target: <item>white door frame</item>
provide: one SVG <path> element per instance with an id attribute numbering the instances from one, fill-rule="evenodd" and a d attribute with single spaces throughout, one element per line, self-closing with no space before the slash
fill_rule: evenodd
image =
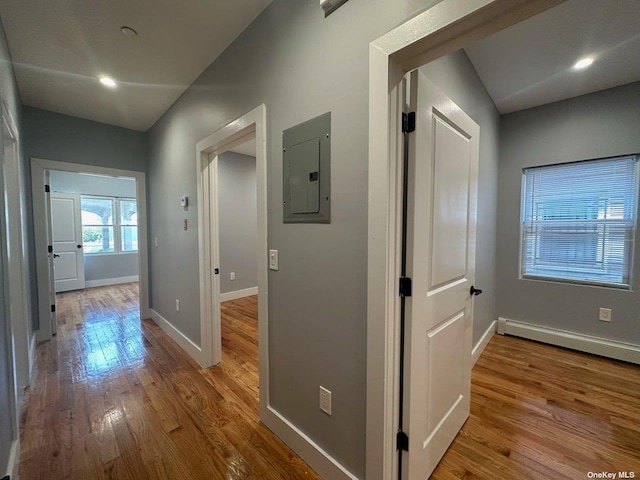
<path id="1" fill-rule="evenodd" d="M 196 144 L 196 154 L 199 238 L 201 347 L 199 362 L 204 368 L 220 363 L 222 358 L 220 307 L 219 276 L 214 274 L 214 268 L 219 268 L 219 228 L 217 188 L 218 178 L 218 154 L 255 136 L 256 140 L 257 228 L 257 253 L 259 338 L 260 404 L 262 408 L 264 393 L 268 394 L 268 297 L 267 170 L 266 133 L 266 108 L 263 104 L 213 133 Z"/>
<path id="2" fill-rule="evenodd" d="M 199 253 L 201 345 L 200 358 L 195 359 L 205 368 L 220 363 L 222 358 L 220 306 L 219 275 L 214 274 L 214 268 L 219 268 L 219 229 L 217 188 L 218 178 L 218 154 L 255 136 L 256 140 L 257 226 L 257 266 L 258 300 L 260 419 L 264 417 L 269 402 L 268 361 L 268 263 L 267 157 L 266 136 L 266 106 L 262 104 L 250 112 L 240 117 L 197 143 L 196 148 Z"/>
<path id="3" fill-rule="evenodd" d="M 14 371 L 18 404 L 18 410 L 26 387 L 30 386 L 35 344 L 35 335 L 29 336 L 29 323 L 31 319 L 31 310 L 25 262 L 25 253 L 27 249 L 25 232 L 26 226 L 24 216 L 24 199 L 22 190 L 23 178 L 23 172 L 20 164 L 19 145 L 19 133 L 14 119 L 6 103 L 3 98 L 2 105 L 2 128 L 4 164 L 3 171 L 7 202 L 6 206 L 7 216 L 6 220 L 9 227 L 7 251 L 8 255 L 10 302 L 11 325 L 14 342 Z"/>
<path id="4" fill-rule="evenodd" d="M 565 0 L 443 0 L 372 42 L 369 49 L 369 151 L 367 352 L 366 480 L 391 480 L 397 477 L 397 454 L 395 443 L 398 421 L 399 323 L 399 299 L 401 211 L 402 150 L 401 117 L 404 105 L 402 82 L 404 74 L 427 63 L 457 50 L 474 41 L 485 37 L 563 2 Z"/>
<path id="5" fill-rule="evenodd" d="M 31 178 L 36 262 L 39 312 L 39 328 L 37 336 L 39 342 L 49 340 L 55 331 L 49 320 L 50 307 L 49 292 L 49 279 L 47 245 L 45 194 L 44 187 L 45 171 L 54 170 L 77 173 L 85 173 L 117 177 L 127 177 L 136 179 L 136 197 L 138 204 L 138 232 L 139 244 L 138 259 L 140 319 L 150 319 L 149 298 L 149 283 L 148 260 L 146 175 L 142 172 L 81 164 L 31 158 Z"/>

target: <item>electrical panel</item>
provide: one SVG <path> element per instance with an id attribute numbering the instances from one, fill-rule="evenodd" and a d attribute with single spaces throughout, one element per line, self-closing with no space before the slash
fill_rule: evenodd
<path id="1" fill-rule="evenodd" d="M 331 113 L 330 112 L 285 130 L 283 134 L 283 218 L 284 223 L 330 223 L 330 177 Z"/>

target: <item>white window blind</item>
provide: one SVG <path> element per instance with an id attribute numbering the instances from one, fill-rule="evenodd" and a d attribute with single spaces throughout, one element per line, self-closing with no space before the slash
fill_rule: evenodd
<path id="1" fill-rule="evenodd" d="M 631 282 L 632 259 L 636 225 L 638 185 L 638 159 L 634 156 L 531 168 L 524 170 L 523 206 L 522 211 L 522 249 L 521 272 L 524 277 L 539 277 L 547 279 L 629 287 Z"/>

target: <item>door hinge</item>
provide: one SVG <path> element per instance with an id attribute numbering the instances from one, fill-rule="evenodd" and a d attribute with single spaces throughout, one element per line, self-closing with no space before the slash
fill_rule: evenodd
<path id="1" fill-rule="evenodd" d="M 401 297 L 411 297 L 412 295 L 412 279 L 408 277 L 400 277 L 399 282 L 399 293 Z"/>
<path id="2" fill-rule="evenodd" d="M 54 303 L 52 306 L 51 304 L 51 311 L 53 314 L 56 310 L 56 307 Z"/>
<path id="3" fill-rule="evenodd" d="M 396 445 L 397 450 L 408 451 L 409 449 L 409 441 L 408 436 L 402 431 L 397 432 Z"/>
<path id="4" fill-rule="evenodd" d="M 416 116 L 415 112 L 411 112 L 405 113 L 403 111 L 402 118 L 402 133 L 410 133 L 414 131 L 416 126 Z"/>
<path id="5" fill-rule="evenodd" d="M 45 190 L 46 193 L 50 193 L 50 186 L 48 185 L 46 185 L 44 186 Z"/>
<path id="6" fill-rule="evenodd" d="M 53 248 L 50 244 L 48 247 L 48 253 L 53 253 Z"/>

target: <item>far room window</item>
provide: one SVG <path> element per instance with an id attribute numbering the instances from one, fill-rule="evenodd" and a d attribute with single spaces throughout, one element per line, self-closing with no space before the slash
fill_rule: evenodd
<path id="1" fill-rule="evenodd" d="M 631 284 L 632 261 L 635 237 L 638 196 L 638 156 L 621 157 L 530 168 L 524 170 L 522 221 L 522 248 L 521 271 L 522 277 L 629 288 Z"/>
<path id="2" fill-rule="evenodd" d="M 112 254 L 134 252 L 138 252 L 137 211 L 137 203 L 135 199 L 129 199 L 110 197 L 87 196 L 83 195 L 81 199 L 81 211 L 84 254 Z"/>

